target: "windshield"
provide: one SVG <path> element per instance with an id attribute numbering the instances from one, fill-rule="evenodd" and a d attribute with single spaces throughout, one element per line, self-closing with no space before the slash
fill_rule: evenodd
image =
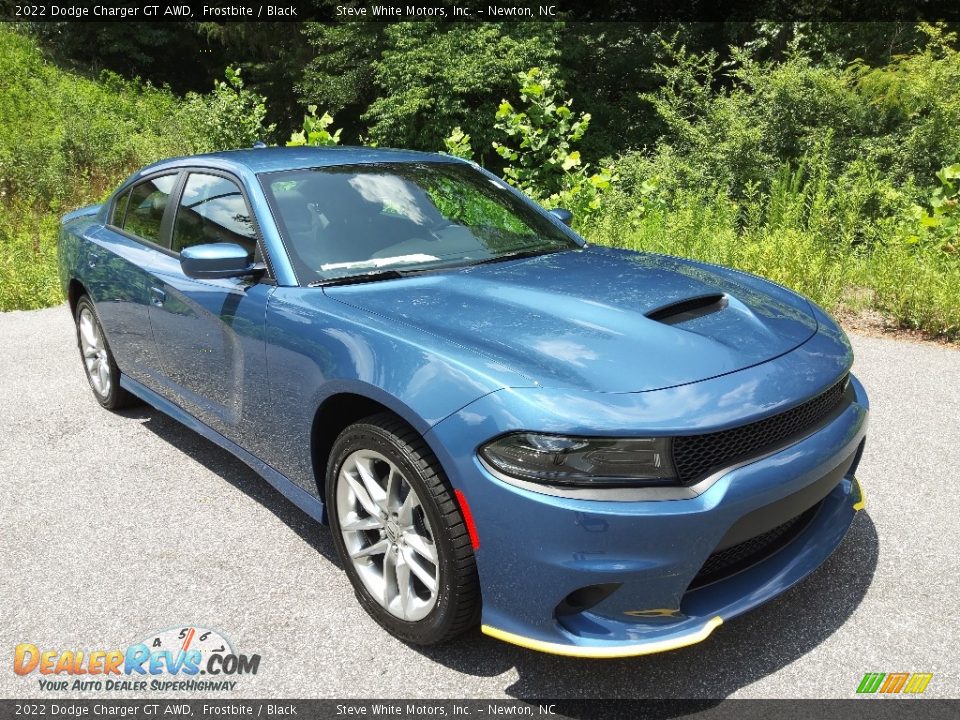
<path id="1" fill-rule="evenodd" d="M 577 248 L 577 244 L 539 212 L 515 196 L 502 182 L 493 180 L 464 163 L 407 163 L 345 166 L 261 174 L 261 180 L 291 259 L 302 285 L 382 272 L 400 272 L 469 265 L 524 254 L 544 253 Z"/>

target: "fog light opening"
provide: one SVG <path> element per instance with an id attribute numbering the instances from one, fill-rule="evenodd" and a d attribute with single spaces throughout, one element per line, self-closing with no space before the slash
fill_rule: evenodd
<path id="1" fill-rule="evenodd" d="M 559 617 L 570 616 L 592 608 L 610 595 L 620 587 L 621 583 L 608 583 L 582 587 L 570 593 L 556 606 L 555 615 Z"/>

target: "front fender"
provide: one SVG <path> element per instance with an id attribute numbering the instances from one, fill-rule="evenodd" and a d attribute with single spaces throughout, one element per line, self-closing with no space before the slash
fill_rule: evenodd
<path id="1" fill-rule="evenodd" d="M 358 394 L 386 406 L 423 434 L 440 421 L 479 398 L 508 385 L 529 382 L 493 362 L 480 359 L 452 343 L 409 328 L 399 328 L 376 316 L 328 298 L 320 289 L 279 287 L 271 294 L 266 315 L 267 365 L 270 403 L 259 422 L 262 426 L 276 428 L 257 450 L 258 454 L 290 479 L 313 494 L 319 493 L 310 450 L 311 431 L 316 410 L 330 397 L 343 393 Z"/>

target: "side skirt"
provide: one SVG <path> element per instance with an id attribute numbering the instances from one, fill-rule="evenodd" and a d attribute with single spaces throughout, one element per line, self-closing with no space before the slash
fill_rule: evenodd
<path id="1" fill-rule="evenodd" d="M 266 480 L 287 499 L 317 522 L 326 524 L 324 503 L 320 500 L 301 488 L 285 476 L 255 456 L 211 428 L 201 421 L 147 387 L 121 373 L 120 382 L 121 386 L 153 407 L 176 420 L 229 452 L 245 463 Z"/>

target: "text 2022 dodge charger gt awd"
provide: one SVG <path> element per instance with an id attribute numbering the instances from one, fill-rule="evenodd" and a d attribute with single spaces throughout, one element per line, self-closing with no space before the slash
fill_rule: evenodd
<path id="1" fill-rule="evenodd" d="M 106 203 L 65 215 L 60 236 L 60 263 L 86 373 L 97 400 L 109 409 L 142 399 L 235 454 L 312 517 L 328 525 L 361 605 L 385 628 L 406 641 L 434 644 L 479 624 L 486 634 L 529 648 L 583 657 L 637 656 L 703 641 L 720 623 L 776 596 L 809 574 L 838 546 L 864 498 L 854 475 L 863 447 L 869 407 L 863 387 L 850 372 L 852 353 L 845 335 L 820 308 L 797 294 L 755 276 L 690 260 L 590 246 L 568 227 L 569 212 L 546 211 L 480 167 L 449 156 L 359 148 L 265 148 L 160 161 L 127 179 Z"/>

